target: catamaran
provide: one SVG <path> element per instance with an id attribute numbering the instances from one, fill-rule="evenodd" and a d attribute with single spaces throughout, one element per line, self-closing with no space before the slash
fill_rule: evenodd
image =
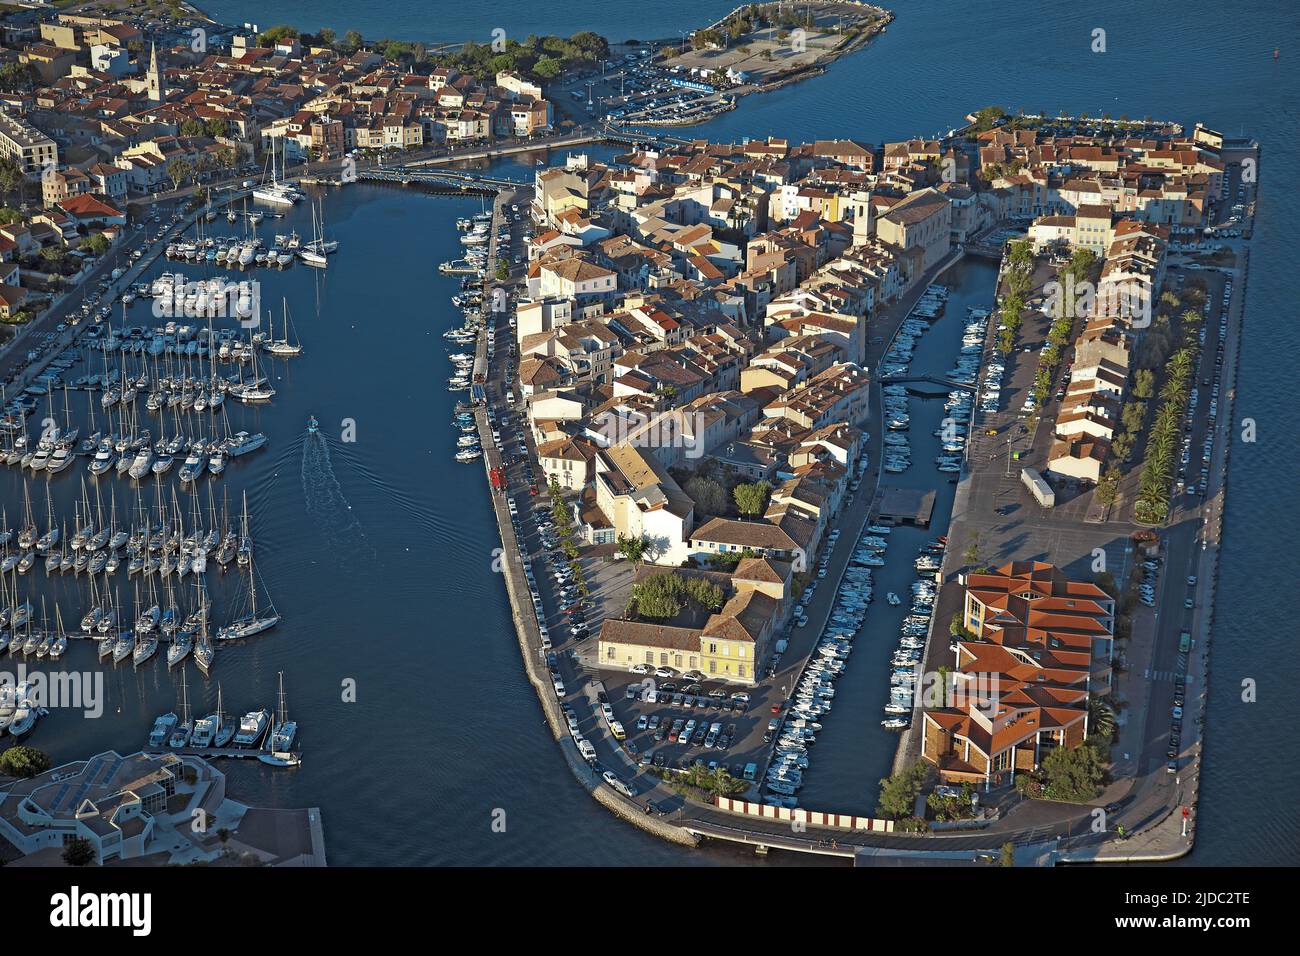
<path id="1" fill-rule="evenodd" d="M 270 182 L 254 188 L 252 194 L 254 199 L 278 205 L 292 206 L 302 198 L 302 194 L 287 184 L 279 182 L 276 166 L 276 152 L 272 148 L 270 159 L 271 166 L 270 173 Z"/>

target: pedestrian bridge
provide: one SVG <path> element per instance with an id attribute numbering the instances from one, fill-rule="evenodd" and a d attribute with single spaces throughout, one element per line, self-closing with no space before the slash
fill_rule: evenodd
<path id="1" fill-rule="evenodd" d="M 936 376 L 914 375 L 888 375 L 878 378 L 881 385 L 923 382 L 943 386 L 950 389 L 961 389 L 973 393 L 977 391 L 977 386 L 973 384 L 967 384 Z"/>

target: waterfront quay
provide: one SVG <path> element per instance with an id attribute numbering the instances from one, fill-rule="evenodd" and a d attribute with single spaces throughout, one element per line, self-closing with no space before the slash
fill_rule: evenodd
<path id="1" fill-rule="evenodd" d="M 1060 567 L 1078 578 L 1090 578 L 1101 569 L 1114 576 L 1130 635 L 1120 650 L 1112 694 L 1118 713 L 1111 782 L 1095 803 L 1107 806 L 1106 832 L 1060 843 L 1058 858 L 1064 862 L 1150 862 L 1176 858 L 1191 851 L 1196 835 L 1196 802 L 1203 752 L 1207 681 L 1222 521 L 1248 268 L 1245 242 L 1234 242 L 1225 264 L 1222 255 L 1174 253 L 1167 259 L 1166 286 L 1179 289 L 1194 278 L 1204 283 L 1207 309 L 1202 321 L 1209 333 L 1200 350 L 1192 384 L 1201 412 L 1189 414 L 1185 437 L 1194 451 L 1206 447 L 1204 486 L 1195 493 L 1196 478 L 1177 484 L 1169 519 L 1157 530 L 1159 541 L 1152 602 L 1138 602 L 1136 584 L 1147 556 L 1139 553 L 1131 535 L 1149 528 L 1132 517 L 1140 467 L 1130 468 L 1112 505 L 1101 504 L 1094 489 L 1071 482 L 1057 483 L 1057 506 L 1044 509 L 1021 481 L 1021 468 L 1045 470 L 1052 439 L 1051 406 L 1041 410 L 1027 429 L 1020 407 L 1033 385 L 1035 361 L 1050 322 L 1037 315 L 1026 322 L 1008 363 L 1009 387 L 1005 387 L 999 412 L 978 417 L 956 500 L 925 664 L 927 672 L 950 663 L 948 622 L 963 609 L 960 575 L 970 567 L 965 554 L 973 546 L 981 563 L 995 566 L 1026 554 Z M 1064 827 L 1086 821 L 1085 808 L 1058 803 L 1053 814 Z M 912 732 L 905 734 L 896 764 L 900 767 L 920 755 L 920 742 Z M 1241 188 L 1253 199 L 1253 184 L 1242 184 L 1240 162 L 1228 166 L 1225 193 Z M 1181 745 L 1171 749 L 1170 730 L 1175 698 L 1181 702 Z M 1004 792 L 996 797 L 1007 807 L 1015 804 L 1015 795 Z M 1181 633 L 1190 634 L 1190 650 L 1179 646 Z M 995 324 L 991 324 L 987 355 L 992 356 Z M 1202 414 L 1215 400 L 1218 416 Z"/>
<path id="2" fill-rule="evenodd" d="M 565 625 L 569 601 L 544 571 L 549 546 L 539 528 L 550 507 L 544 489 L 545 464 L 524 417 L 531 405 L 514 376 L 518 355 L 514 337 L 494 315 L 492 349 L 480 338 L 477 365 L 488 368 L 477 419 L 505 555 L 503 565 L 529 677 L 572 770 L 602 802 L 672 839 L 682 836 L 825 853 L 824 837 L 775 840 L 782 820 L 755 820 L 720 798 L 712 804 L 683 796 L 670 775 L 702 761 L 686 744 L 649 739 L 646 719 L 677 720 L 677 704 L 644 700 L 641 676 L 605 666 L 597 635 L 604 620 L 622 616 L 638 571 L 628 562 L 616 561 L 610 545 L 580 549 L 579 563 L 595 594 L 586 620 L 593 630 L 571 635 Z M 1008 460 L 1043 467 L 1050 445 L 1049 408 L 1043 408 L 1026 429 L 1016 412 L 1035 379 L 1035 356 L 1047 335 L 1046 321 L 1031 315 L 1018 337 L 997 409 L 973 414 L 953 516 L 941 577 L 945 585 L 931 621 L 931 637 L 920 671 L 931 674 L 951 665 L 946 625 L 961 598 L 955 586 L 973 533 L 965 531 L 976 514 L 991 520 L 1017 516 L 977 542 L 982 559 L 995 563 L 1032 556 L 1076 575 L 1097 563 L 1123 582 L 1136 561 L 1130 535 L 1137 525 L 1118 517 L 1127 499 L 1107 510 L 1095 508 L 1084 487 L 1062 487 L 1061 506 L 1050 517 L 1027 506 Z M 893 851 L 988 852 L 1006 843 L 1029 849 L 1038 864 L 1094 856 L 1110 836 L 1090 831 L 1089 806 L 1019 802 L 1009 792 L 994 792 L 974 830 L 907 837 L 871 823 L 844 825 L 836 815 L 861 805 L 861 793 L 849 803 L 797 810 L 811 817 L 813 830 L 850 830 L 846 844 L 877 849 L 861 859 L 870 863 Z M 774 750 L 766 726 L 772 715 L 783 715 L 813 649 L 818 645 L 853 545 L 830 545 L 819 587 L 806 602 L 807 624 L 793 629 L 788 609 L 777 627 L 785 652 L 771 672 L 755 661 L 763 675 L 723 702 L 721 715 L 700 715 L 721 727 L 731 746 L 703 757 L 747 780 L 762 781 Z M 923 291 L 965 255 L 960 244 L 926 273 L 913 279 L 905 296 L 873 316 L 870 337 L 863 342 L 863 363 L 871 372 L 869 421 L 883 421 L 879 362 Z M 883 437 L 879 424 L 865 444 L 871 466 L 856 494 L 844 496 L 841 510 L 825 516 L 851 543 L 878 514 Z M 896 768 L 914 760 L 920 753 L 916 722 L 898 741 Z M 1138 800 L 1120 795 L 1119 818 L 1148 824 Z M 1180 775 L 1167 773 L 1165 760 L 1156 760 L 1151 768 L 1155 786 L 1169 782 L 1187 792 Z M 528 194 L 498 181 L 497 209 Z M 986 324 L 981 377 L 997 339 L 995 323 Z M 1122 716 L 1117 749 L 1129 745 L 1134 710 Z M 507 304 L 522 277 L 516 264 L 507 285 Z M 940 372 L 918 373 L 923 380 L 952 387 Z M 756 783 L 743 798 L 766 799 L 765 784 Z M 1053 275 L 1049 269 L 1034 276 L 1035 293 Z M 513 566 L 516 553 L 540 570 Z M 487 282 L 483 299 L 493 301 L 494 281 Z M 705 676 L 700 696 L 716 685 Z M 1113 787 L 1098 800 L 1116 802 Z M 499 259 L 494 237 L 488 262 Z M 1170 276 L 1184 264 L 1171 258 Z M 1147 626 L 1139 615 L 1132 627 Z"/>
<path id="3" fill-rule="evenodd" d="M 512 388 L 497 363 L 490 366 L 486 392 L 488 405 L 475 410 L 489 479 L 500 468 L 508 477 L 506 495 L 492 494 L 502 542 L 502 568 L 527 672 L 567 763 L 581 784 L 615 813 L 668 840 L 691 843 L 701 839 L 752 846 L 764 853 L 774 849 L 851 859 L 864 847 L 914 849 L 923 844 L 883 833 L 846 831 L 843 825 L 816 822 L 808 813 L 796 816 L 811 832 L 797 833 L 788 822 L 758 819 L 685 798 L 638 763 L 641 748 L 650 747 L 649 737 L 633 733 L 629 742 L 617 742 L 600 713 L 599 694 L 609 701 L 622 725 L 632 729 L 642 715 L 687 713 L 646 703 L 630 693 L 641 690 L 642 677 L 597 666 L 594 636 L 579 640 L 555 638 L 553 664 L 548 664 L 539 626 L 548 623 L 553 634 L 560 619 L 553 590 L 543 574 L 536 575 L 545 614 L 540 621 L 533 607 L 529 583 L 515 557 L 520 547 L 540 568 L 545 551 L 532 522 L 532 513 L 546 513 L 545 496 L 530 496 L 518 454 L 507 464 L 491 433 L 499 428 L 503 446 L 513 447 L 515 432 L 501 423 L 513 406 L 503 399 Z M 775 708 L 783 711 L 830 617 L 837 585 L 848 566 L 855 539 L 875 519 L 883 436 L 877 432 L 869 438 L 869 468 L 834 520 L 843 533 L 841 544 L 828 550 L 828 573 L 806 607 L 808 625 L 797 629 L 788 621 L 781 635 L 789 644 L 777 671 L 747 689 L 750 699 L 745 709 L 713 718 L 737 728 L 727 754 L 716 754 L 739 777 L 746 764 L 755 763 L 759 780 L 766 771 L 774 744 L 762 738 Z M 629 594 L 632 572 L 626 562 L 613 561 L 607 553 L 582 558 L 596 602 L 588 617 L 596 626 L 606 616 L 620 614 Z M 959 249 L 929 271 L 905 297 L 879 314 L 868 350 L 868 366 L 874 370 L 908 314 L 931 282 L 942 281 L 946 271 L 963 258 Z M 583 737 L 594 744 L 598 758 L 584 763 L 568 731 L 547 668 L 560 674 Z M 997 847 L 988 837 L 968 836 L 943 844 L 957 854 Z M 607 767 L 630 781 L 637 795 L 628 798 L 602 783 L 600 775 Z M 685 746 L 667 744 L 655 749 L 682 769 L 693 759 Z M 872 386 L 870 421 L 881 421 L 879 382 Z M 520 431 L 533 468 L 538 457 L 530 434 Z M 515 202 L 520 193 L 509 190 L 498 195 L 493 208 Z M 486 339 L 479 339 L 478 359 L 487 360 Z M 494 283 L 489 281 L 484 301 L 491 301 Z M 493 351 L 503 351 L 503 336 Z"/>

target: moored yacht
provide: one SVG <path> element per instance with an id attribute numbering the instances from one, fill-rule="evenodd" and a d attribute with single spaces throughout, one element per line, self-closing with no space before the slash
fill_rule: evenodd
<path id="1" fill-rule="evenodd" d="M 238 729 L 233 738 L 236 746 L 243 747 L 252 747 L 259 744 L 266 729 L 271 714 L 264 708 L 257 711 L 249 712 L 241 718 Z"/>

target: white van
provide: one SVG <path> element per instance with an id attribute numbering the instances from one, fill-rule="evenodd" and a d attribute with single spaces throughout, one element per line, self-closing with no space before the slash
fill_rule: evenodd
<path id="1" fill-rule="evenodd" d="M 588 761 L 595 761 L 597 756 L 595 748 L 586 738 L 577 740 L 577 746 L 583 758 Z"/>

